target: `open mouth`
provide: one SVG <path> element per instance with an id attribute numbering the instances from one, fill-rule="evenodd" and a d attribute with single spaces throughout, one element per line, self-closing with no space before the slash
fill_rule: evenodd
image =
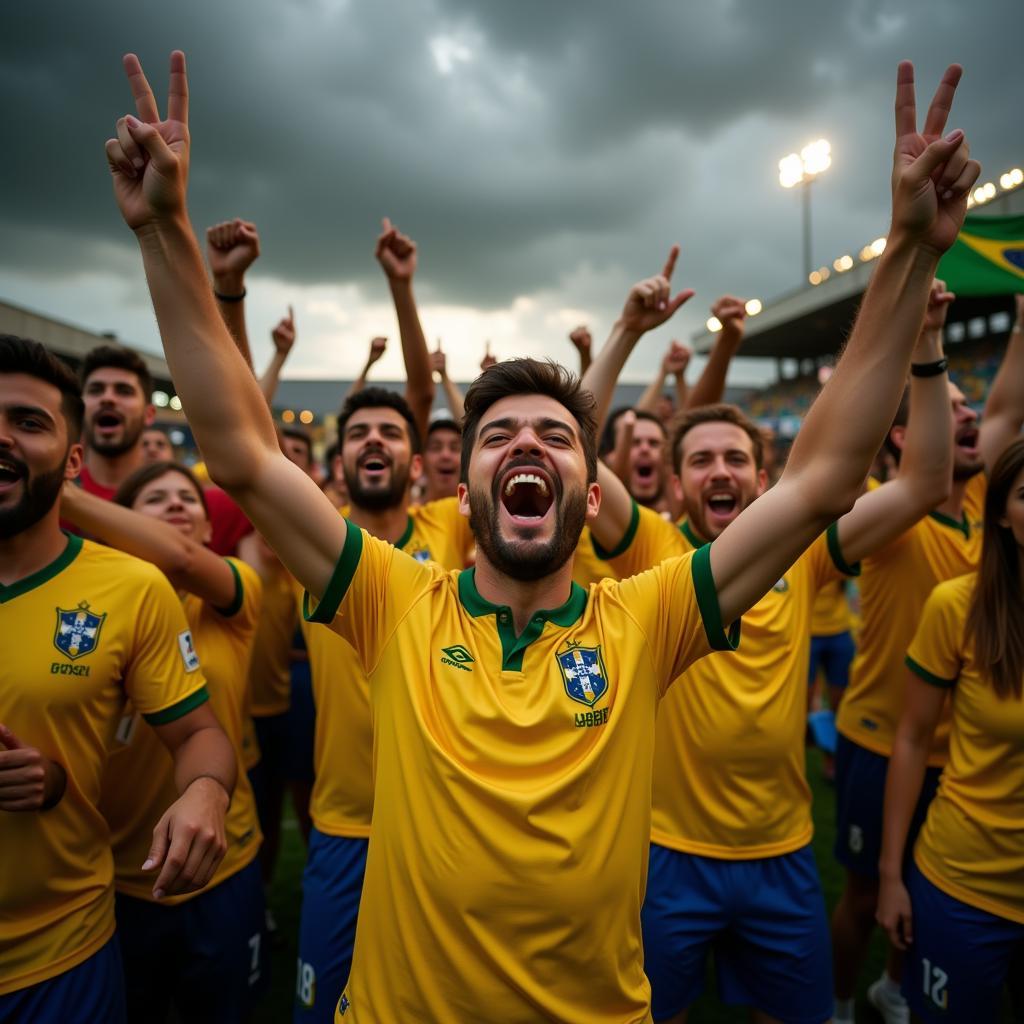
<path id="1" fill-rule="evenodd" d="M 385 456 L 379 453 L 370 453 L 361 459 L 359 463 L 359 468 L 371 474 L 381 474 L 390 467 L 390 460 Z"/>
<path id="2" fill-rule="evenodd" d="M 0 490 L 5 490 L 13 486 L 26 475 L 26 469 L 23 464 L 9 458 L 0 458 Z"/>
<path id="3" fill-rule="evenodd" d="M 101 412 L 96 415 L 93 422 L 96 428 L 101 431 L 106 432 L 115 430 L 122 426 L 122 418 L 119 414 L 111 412 Z"/>
<path id="4" fill-rule="evenodd" d="M 980 436 L 977 428 L 971 427 L 958 432 L 955 439 L 956 447 L 974 452 L 977 451 Z"/>
<path id="5" fill-rule="evenodd" d="M 717 518 L 725 518 L 733 515 L 738 509 L 738 500 L 735 494 L 725 491 L 713 491 L 706 497 L 706 505 L 709 512 Z"/>
<path id="6" fill-rule="evenodd" d="M 655 466 L 648 464 L 639 464 L 635 466 L 635 472 L 638 479 L 644 482 L 648 482 L 652 480 L 655 474 Z"/>
<path id="7" fill-rule="evenodd" d="M 501 501 L 509 515 L 517 521 L 535 523 L 543 519 L 553 505 L 553 497 L 547 481 L 537 473 L 521 470 L 512 472 L 507 478 L 501 492 Z"/>

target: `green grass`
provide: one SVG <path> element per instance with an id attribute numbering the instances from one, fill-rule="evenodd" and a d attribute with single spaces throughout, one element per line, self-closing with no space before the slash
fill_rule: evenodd
<path id="1" fill-rule="evenodd" d="M 254 1018 L 255 1024 L 280 1024 L 291 1019 L 297 952 L 298 923 L 301 901 L 301 879 L 305 850 L 290 804 L 286 809 L 280 855 L 270 899 L 271 907 L 277 919 L 280 937 L 272 952 L 271 988 Z M 815 834 L 813 844 L 830 914 L 842 888 L 842 871 L 832 854 L 835 831 L 834 790 L 823 778 L 819 751 L 811 749 L 808 754 L 808 777 L 814 797 Z M 713 972 L 709 972 L 707 992 L 694 1004 L 690 1017 L 691 1024 L 721 1024 L 749 1021 L 749 1015 L 743 1008 L 723 1006 L 715 997 Z M 858 990 L 857 1021 L 878 1022 L 878 1015 L 865 1003 L 865 991 L 868 984 L 880 975 L 884 962 L 884 942 L 876 931 Z M 1009 1013 L 1005 1009 L 1001 1019 L 1010 1021 Z"/>

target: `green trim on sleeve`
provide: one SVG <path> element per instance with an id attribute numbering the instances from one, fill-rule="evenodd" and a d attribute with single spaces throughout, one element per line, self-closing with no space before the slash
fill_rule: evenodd
<path id="1" fill-rule="evenodd" d="M 722 621 L 716 586 L 710 566 L 711 543 L 697 549 L 691 560 L 691 569 L 695 592 L 707 639 L 711 649 L 718 651 L 734 651 L 739 647 L 741 620 L 737 619 L 730 627 L 728 634 L 724 631 Z"/>
<path id="2" fill-rule="evenodd" d="M 160 711 L 142 715 L 149 725 L 162 725 L 170 723 L 179 719 L 207 701 L 209 696 L 206 687 L 202 687 L 173 705 Z"/>
<path id="3" fill-rule="evenodd" d="M 607 561 L 620 556 L 626 552 L 634 541 L 640 521 L 640 509 L 638 503 L 631 499 L 631 514 L 629 524 L 623 537 L 615 547 L 609 551 L 604 550 L 592 534 L 592 543 L 595 554 L 599 559 Z"/>
<path id="4" fill-rule="evenodd" d="M 303 593 L 303 617 L 309 622 L 328 624 L 333 620 L 358 568 L 363 548 L 363 538 L 362 531 L 350 521 L 346 520 L 347 528 L 345 541 L 337 563 L 321 600 L 314 611 L 310 613 L 310 601 L 308 592 Z"/>
<path id="5" fill-rule="evenodd" d="M 944 679 L 932 673 L 914 660 L 908 654 L 905 658 L 905 664 L 912 672 L 924 681 L 934 686 L 944 689 L 949 689 L 956 685 L 957 679 Z"/>
<path id="6" fill-rule="evenodd" d="M 408 514 L 406 528 L 400 538 L 396 541 L 394 546 L 398 549 L 403 549 L 413 535 L 415 523 L 412 516 Z"/>
<path id="7" fill-rule="evenodd" d="M 843 555 L 838 535 L 838 522 L 832 522 L 826 530 L 827 547 L 834 565 L 843 574 L 854 577 L 861 575 L 861 562 L 856 562 L 851 566 L 846 561 Z"/>
<path id="8" fill-rule="evenodd" d="M 231 570 L 234 576 L 235 584 L 235 594 L 231 604 L 227 607 L 215 609 L 219 614 L 226 618 L 234 617 L 242 609 L 244 602 L 244 585 L 240 574 L 236 566 L 229 558 L 225 558 L 224 560 Z"/>

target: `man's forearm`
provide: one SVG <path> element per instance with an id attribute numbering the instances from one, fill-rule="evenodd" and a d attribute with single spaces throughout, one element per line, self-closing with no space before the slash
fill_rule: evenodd
<path id="1" fill-rule="evenodd" d="M 174 752 L 174 778 L 179 795 L 198 779 L 208 778 L 218 783 L 224 790 L 229 800 L 234 789 L 237 775 L 237 760 L 230 742 L 219 727 L 199 728 L 186 738 Z"/>
<path id="2" fill-rule="evenodd" d="M 728 369 L 735 354 L 739 349 L 743 336 L 742 332 L 723 329 L 710 353 L 702 373 L 693 387 L 682 401 L 680 408 L 691 409 L 720 402 L 724 393 Z M 685 382 L 682 387 L 685 393 Z"/>
<path id="3" fill-rule="evenodd" d="M 259 383 L 260 389 L 268 405 L 271 406 L 279 384 L 281 371 L 287 359 L 287 355 L 276 349 Z"/>
<path id="4" fill-rule="evenodd" d="M 656 413 L 658 401 L 664 389 L 666 378 L 665 368 L 659 368 L 658 373 L 645 390 L 635 407 L 635 409 L 652 413 Z"/>
<path id="5" fill-rule="evenodd" d="M 982 454 L 989 471 L 1006 446 L 1016 438 L 1024 421 L 1024 319 L 1018 317 L 1010 333 L 1005 354 L 987 397 L 980 429 Z"/>
<path id="6" fill-rule="evenodd" d="M 621 322 L 617 320 L 608 339 L 590 366 L 583 378 L 582 385 L 593 394 L 596 404 L 595 414 L 599 436 L 607 418 L 618 378 L 628 358 L 643 332 L 628 329 Z"/>
<path id="7" fill-rule="evenodd" d="M 388 279 L 398 323 L 407 379 L 406 398 L 417 422 L 421 436 L 425 436 L 435 392 L 428 348 L 418 313 L 411 280 Z"/>
<path id="8" fill-rule="evenodd" d="M 464 399 L 461 391 L 457 385 L 445 374 L 442 378 L 441 382 L 445 393 L 448 406 L 453 418 L 457 423 L 461 424 L 464 414 Z"/>
<path id="9" fill-rule="evenodd" d="M 245 312 L 245 290 L 244 275 L 216 275 L 213 280 L 213 289 L 220 315 L 248 365 L 252 370 L 253 362 L 247 332 Z"/>
<path id="10" fill-rule="evenodd" d="M 189 416 L 189 421 L 213 478 L 224 485 L 249 483 L 261 450 L 277 450 L 277 440 L 269 410 L 253 374 L 221 320 L 206 277 L 198 246 L 184 215 L 178 220 L 148 227 L 137 233 L 150 292 L 171 374 Z"/>
<path id="11" fill-rule="evenodd" d="M 951 410 L 947 375 L 943 373 L 932 377 L 910 376 L 910 410 L 900 463 L 899 478 L 908 480 L 921 495 L 924 503 L 930 506 L 941 504 L 950 487 L 953 466 Z M 921 363 L 933 363 L 943 358 L 941 332 L 930 330 L 921 336 L 914 351 L 914 361 Z"/>
<path id="12" fill-rule="evenodd" d="M 935 251 L 892 236 L 870 282 L 848 343 L 836 369 L 813 404 L 799 432 L 787 462 L 786 475 L 793 479 L 807 473 L 810 495 L 821 494 L 824 507 L 841 514 L 857 500 L 866 473 L 890 425 L 905 385 L 912 351 L 920 331 L 937 262 Z"/>

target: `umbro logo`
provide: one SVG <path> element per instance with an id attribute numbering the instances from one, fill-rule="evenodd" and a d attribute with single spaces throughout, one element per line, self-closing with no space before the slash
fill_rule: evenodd
<path id="1" fill-rule="evenodd" d="M 464 671 L 473 671 L 468 666 L 473 663 L 475 659 L 465 647 L 461 645 L 454 645 L 442 649 L 441 659 L 441 663 Z"/>

